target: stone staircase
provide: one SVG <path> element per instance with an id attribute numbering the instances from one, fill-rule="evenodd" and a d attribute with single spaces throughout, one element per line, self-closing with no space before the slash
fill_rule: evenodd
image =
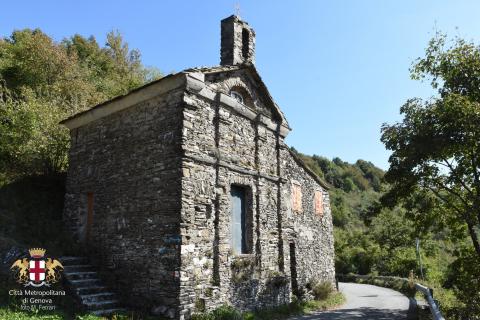
<path id="1" fill-rule="evenodd" d="M 67 285 L 81 307 L 85 311 L 95 315 L 107 315 L 119 312 L 124 312 L 127 310 L 122 308 L 116 294 L 111 291 L 103 284 L 93 266 L 89 264 L 88 258 L 84 257 L 63 257 L 59 259 L 64 267 L 63 275 Z"/>

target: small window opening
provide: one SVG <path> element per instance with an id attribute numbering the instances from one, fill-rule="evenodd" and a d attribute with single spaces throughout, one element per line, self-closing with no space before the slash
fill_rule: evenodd
<path id="1" fill-rule="evenodd" d="M 243 28 L 242 31 L 242 56 L 244 59 L 244 60 L 248 59 L 249 51 L 249 39 L 250 37 L 249 30 L 245 28 Z"/>
<path id="2" fill-rule="evenodd" d="M 250 51 L 249 44 L 250 36 L 250 32 L 248 32 L 248 29 L 244 28 L 242 30 L 242 56 L 244 60 L 248 59 L 248 51 Z"/>

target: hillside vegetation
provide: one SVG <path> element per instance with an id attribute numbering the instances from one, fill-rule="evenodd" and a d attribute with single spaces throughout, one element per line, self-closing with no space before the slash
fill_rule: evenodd
<path id="1" fill-rule="evenodd" d="M 419 280 L 435 289 L 435 297 L 440 300 L 443 312 L 453 318 L 460 317 L 462 303 L 455 298 L 455 285 L 460 284 L 457 270 L 458 262 L 455 258 L 455 254 L 465 243 L 452 244 L 449 239 L 448 231 L 432 224 L 428 229 L 423 225 L 417 225 L 409 218 L 406 208 L 398 206 L 391 209 L 382 206 L 380 200 L 390 186 L 383 181 L 385 172 L 367 161 L 359 160 L 353 164 L 347 163 L 338 158 L 331 160 L 317 155 L 309 156 L 292 149 L 316 174 L 324 179 L 331 187 L 330 192 L 335 240 L 335 264 L 337 274 L 389 275 L 409 278 L 411 270 Z M 423 270 L 421 270 L 416 250 L 416 239 L 420 239 L 420 254 Z"/>
<path id="2" fill-rule="evenodd" d="M 158 70 L 144 67 L 141 62 L 139 50 L 130 50 L 118 32 L 109 32 L 105 46 L 99 45 L 94 37 L 85 38 L 79 35 L 75 35 L 60 42 L 56 42 L 40 30 L 15 30 L 9 37 L 0 39 L 0 185 L 26 175 L 54 175 L 65 171 L 67 164 L 67 154 L 69 143 L 68 130 L 57 123 L 63 119 L 94 105 L 127 92 L 161 76 Z"/>

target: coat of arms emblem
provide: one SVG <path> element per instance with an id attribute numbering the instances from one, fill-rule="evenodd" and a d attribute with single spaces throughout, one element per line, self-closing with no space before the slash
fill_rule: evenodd
<path id="1" fill-rule="evenodd" d="M 18 283 L 24 284 L 26 286 L 33 286 L 35 287 L 48 286 L 52 283 L 57 283 L 60 279 L 60 272 L 63 268 L 63 266 L 58 259 L 44 258 L 46 250 L 39 248 L 33 248 L 28 250 L 31 258 L 30 260 L 26 258 L 16 260 L 10 268 L 16 272 L 15 277 Z"/>

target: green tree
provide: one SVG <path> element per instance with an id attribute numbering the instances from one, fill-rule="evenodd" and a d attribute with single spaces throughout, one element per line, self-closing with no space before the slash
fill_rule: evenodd
<path id="1" fill-rule="evenodd" d="M 50 99 L 54 97 L 60 97 L 70 103 L 58 107 L 63 108 L 70 107 L 72 103 L 80 104 L 84 107 L 90 104 L 98 103 L 98 99 L 92 96 L 94 88 L 90 82 L 86 80 L 86 74 L 79 64 L 78 57 L 74 54 L 70 54 L 63 46 L 56 43 L 49 37 L 38 29 L 34 30 L 26 29 L 13 32 L 11 36 L 0 42 L 0 77 L 12 92 L 14 99 L 25 99 L 31 97 Z"/>
<path id="2" fill-rule="evenodd" d="M 455 228 L 465 227 L 480 260 L 480 245 L 478 233 L 480 226 L 480 47 L 457 38 L 452 44 L 448 43 L 445 35 L 438 35 L 430 41 L 425 57 L 418 59 L 411 69 L 412 79 L 430 79 L 432 87 L 438 90 L 438 96 L 426 101 L 419 99 L 410 99 L 401 107 L 402 121 L 393 125 L 383 124 L 381 141 L 393 152 L 389 159 L 390 167 L 385 176 L 386 180 L 391 183 L 391 189 L 383 199 L 384 203 L 392 204 L 392 201 L 408 198 L 417 191 L 432 194 L 439 200 L 439 207 L 435 210 L 438 218 L 444 220 Z"/>
<path id="3" fill-rule="evenodd" d="M 456 289 L 457 295 L 460 301 L 467 305 L 467 307 L 455 308 L 456 315 L 461 319 L 478 319 L 480 315 L 480 296 L 479 292 L 480 282 L 480 269 L 478 266 L 478 259 L 473 249 L 469 248 L 461 248 L 458 253 L 458 258 L 449 266 L 448 279 L 446 284 Z M 474 317 L 475 314 L 478 317 Z"/>
<path id="4" fill-rule="evenodd" d="M 8 181 L 11 176 L 38 174 L 51 174 L 64 171 L 67 164 L 67 155 L 69 144 L 69 136 L 66 128 L 60 127 L 57 123 L 69 114 L 66 110 L 58 107 L 60 101 L 56 100 L 48 101 L 31 97 L 27 99 L 14 99 L 9 90 L 0 85 L 0 186 L 2 181 Z"/>
<path id="5" fill-rule="evenodd" d="M 480 315 L 480 293 L 478 289 L 478 276 L 480 272 L 480 159 L 480 47 L 472 43 L 456 38 L 450 43 L 445 35 L 439 34 L 429 42 L 424 58 L 418 59 L 411 69 L 412 79 L 429 80 L 433 88 L 437 90 L 438 95 L 428 100 L 410 99 L 400 109 L 403 118 L 401 122 L 391 125 L 384 124 L 382 128 L 382 141 L 392 154 L 389 160 L 390 167 L 385 176 L 386 181 L 391 183 L 391 188 L 382 198 L 383 203 L 391 206 L 400 201 L 408 210 L 408 216 L 414 219 L 416 227 L 426 232 L 434 229 L 436 234 L 449 239 L 454 245 L 453 255 L 457 258 L 449 267 L 448 279 L 442 286 L 453 289 L 458 300 L 446 298 L 447 310 L 450 318 L 475 319 Z M 435 276 L 439 269 L 427 273 L 435 278 L 445 280 L 445 275 Z M 447 301 L 457 301 L 452 305 Z"/>
<path id="6" fill-rule="evenodd" d="M 103 48 L 99 46 L 96 40 L 93 36 L 86 38 L 77 34 L 68 39 L 63 40 L 62 44 L 69 53 L 78 57 L 79 63 L 88 75 L 88 80 L 95 85 L 96 91 L 104 94 L 104 99 L 126 93 L 131 90 L 146 83 L 157 79 L 161 77 L 160 71 L 155 68 L 145 68 L 141 62 L 141 56 L 139 51 L 135 49 L 130 50 L 128 44 L 123 39 L 122 35 L 117 31 L 113 31 L 107 34 L 107 40 Z"/>
<path id="7" fill-rule="evenodd" d="M 107 35 L 107 41 L 104 47 L 99 46 L 94 37 L 85 38 L 77 34 L 58 43 L 40 30 L 23 29 L 15 31 L 8 37 L 0 39 L 0 181 L 12 179 L 20 175 L 61 172 L 67 167 L 68 131 L 57 123 L 61 120 L 113 97 L 124 93 L 162 76 L 158 70 L 144 67 L 141 62 L 139 50 L 131 50 L 118 32 L 112 32 Z"/>

